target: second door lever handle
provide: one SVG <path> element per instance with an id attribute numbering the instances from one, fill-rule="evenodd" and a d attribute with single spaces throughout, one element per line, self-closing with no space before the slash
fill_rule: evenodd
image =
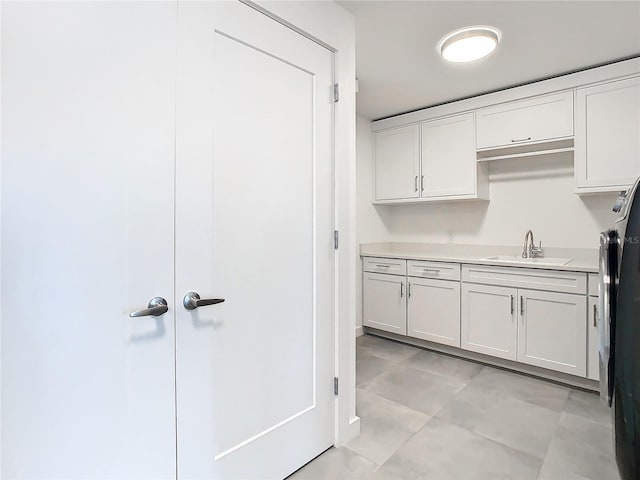
<path id="1" fill-rule="evenodd" d="M 183 299 L 183 305 L 185 309 L 189 310 L 193 310 L 199 307 L 203 306 L 212 305 L 224 302 L 226 299 L 202 299 L 198 293 L 194 292 L 188 292 Z"/>

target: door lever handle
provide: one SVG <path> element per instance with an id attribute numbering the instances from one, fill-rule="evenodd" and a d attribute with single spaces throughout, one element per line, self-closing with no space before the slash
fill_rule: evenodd
<path id="1" fill-rule="evenodd" d="M 189 310 L 193 310 L 199 307 L 204 306 L 212 305 L 224 302 L 226 299 L 202 299 L 198 293 L 194 292 L 188 292 L 183 299 L 183 305 L 185 309 Z"/>
<path id="2" fill-rule="evenodd" d="M 131 312 L 128 317 L 131 317 L 158 316 L 162 315 L 168 311 L 168 307 L 167 302 L 164 298 L 160 297 L 153 297 L 149 302 L 147 308 L 142 310 Z"/>

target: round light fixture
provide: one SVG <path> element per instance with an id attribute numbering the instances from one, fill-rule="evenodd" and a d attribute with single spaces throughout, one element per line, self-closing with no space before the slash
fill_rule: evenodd
<path id="1" fill-rule="evenodd" d="M 438 46 L 441 54 L 446 60 L 457 63 L 474 61 L 489 55 L 497 46 L 501 38 L 501 34 L 499 30 L 493 27 L 487 26 L 470 26 L 451 32 L 441 39 Z"/>

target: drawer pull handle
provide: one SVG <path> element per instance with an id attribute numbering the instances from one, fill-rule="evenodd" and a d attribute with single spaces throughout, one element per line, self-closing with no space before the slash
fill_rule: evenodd
<path id="1" fill-rule="evenodd" d="M 389 265 L 381 264 L 377 264 L 374 266 L 381 268 L 388 268 L 391 266 Z"/>
<path id="2" fill-rule="evenodd" d="M 511 142 L 514 143 L 518 143 L 528 141 L 530 141 L 532 137 L 526 137 L 528 138 L 518 139 L 511 139 Z"/>
<path id="3" fill-rule="evenodd" d="M 593 310 L 593 327 L 597 327 L 597 307 L 594 303 Z"/>
<path id="4" fill-rule="evenodd" d="M 439 274 L 439 270 L 435 269 L 431 269 L 425 268 L 422 270 L 426 273 L 430 273 Z"/>

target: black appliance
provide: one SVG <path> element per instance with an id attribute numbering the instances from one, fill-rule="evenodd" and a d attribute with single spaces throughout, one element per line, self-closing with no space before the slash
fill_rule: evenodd
<path id="1" fill-rule="evenodd" d="M 600 239 L 600 341 L 599 355 L 600 371 L 600 396 L 612 409 L 616 458 L 622 480 L 640 480 L 640 204 L 639 179 L 630 190 L 621 194 L 613 209 L 620 215 L 613 228 L 602 233 Z"/>

